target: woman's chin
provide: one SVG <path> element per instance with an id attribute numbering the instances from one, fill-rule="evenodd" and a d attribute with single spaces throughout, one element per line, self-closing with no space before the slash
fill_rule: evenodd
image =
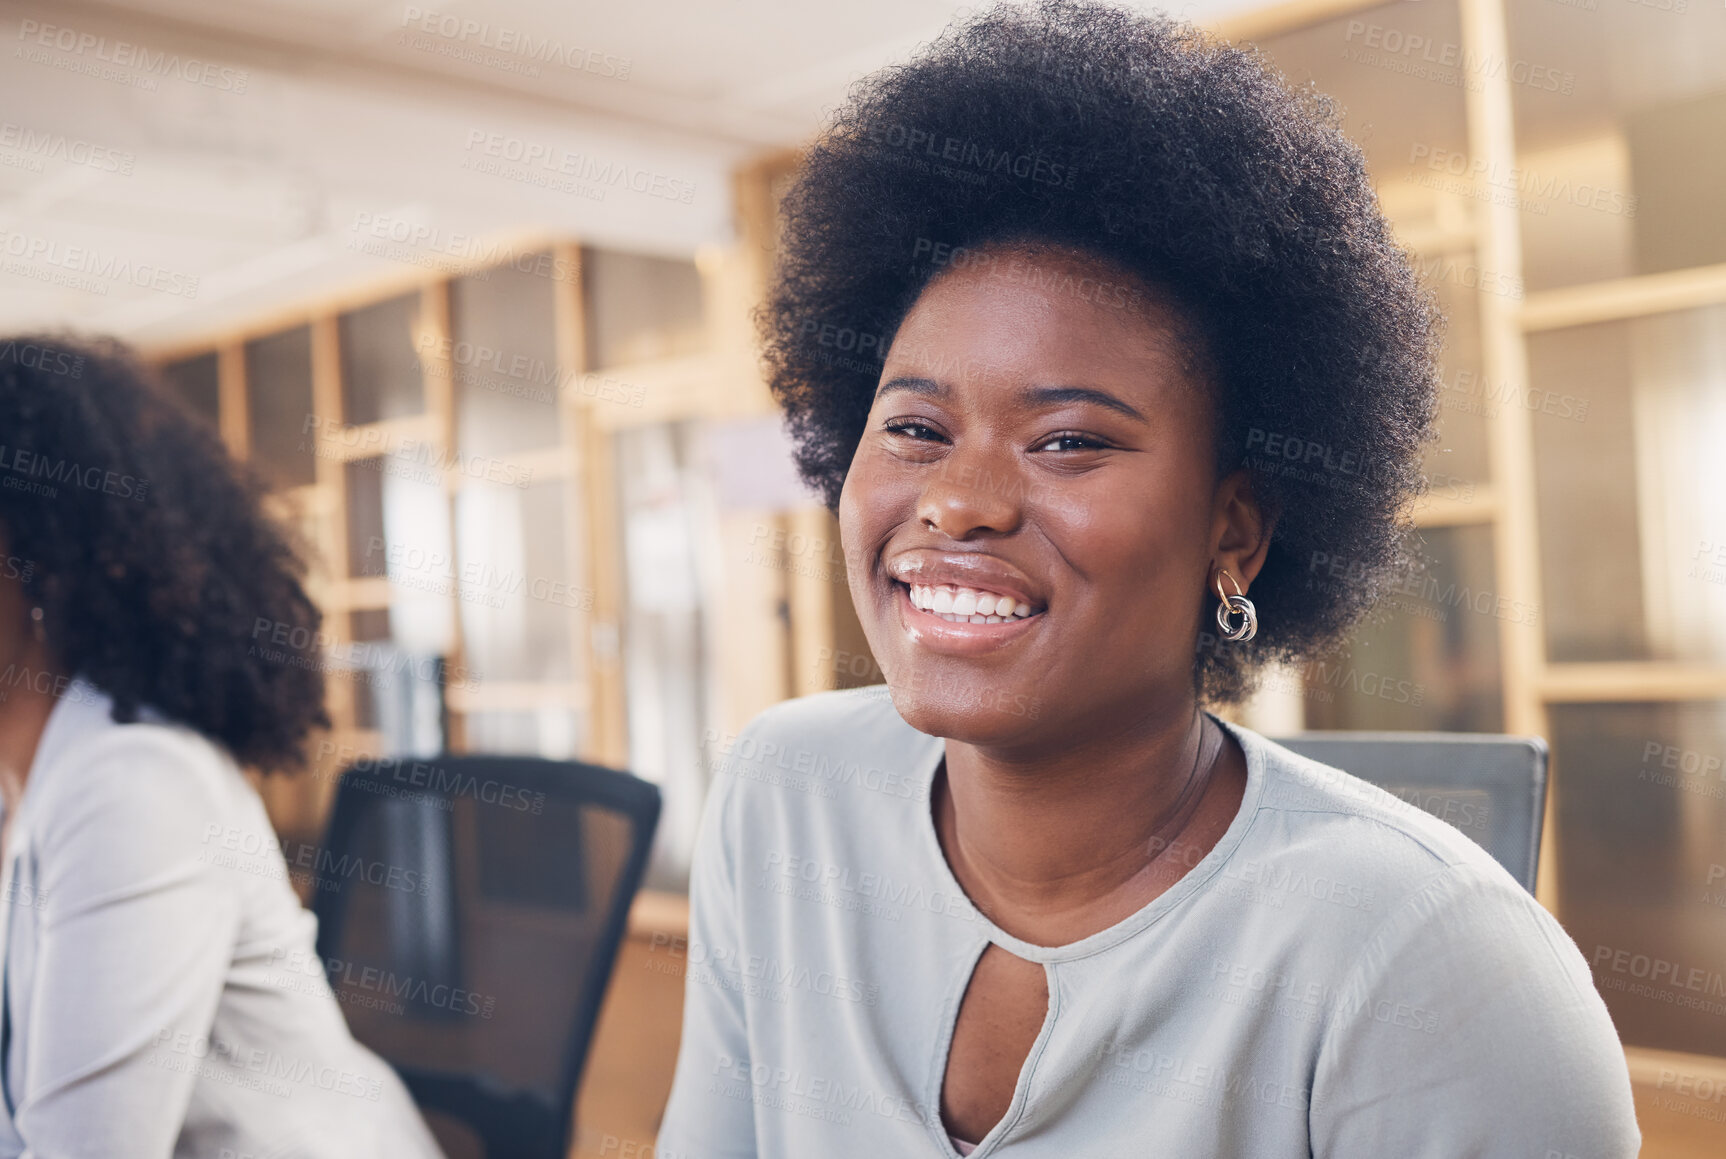
<path id="1" fill-rule="evenodd" d="M 992 745 L 1011 741 L 1036 728 L 1043 713 L 1042 700 L 1027 693 L 1002 689 L 976 690 L 944 690 L 935 694 L 911 681 L 896 681 L 889 676 L 886 682 L 889 695 L 899 716 L 919 732 L 967 744 Z"/>

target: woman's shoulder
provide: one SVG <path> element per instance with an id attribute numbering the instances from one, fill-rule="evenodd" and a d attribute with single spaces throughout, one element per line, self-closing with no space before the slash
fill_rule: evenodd
<path id="1" fill-rule="evenodd" d="M 1561 934 L 1555 922 L 1515 877 L 1472 837 L 1414 803 L 1336 767 L 1303 756 L 1248 729 L 1233 726 L 1260 778 L 1250 839 L 1232 856 L 1230 873 L 1260 887 L 1358 908 L 1370 926 L 1397 913 L 1421 912 L 1442 900 L 1445 909 L 1469 913 L 1471 922 L 1513 922 L 1540 941 Z"/>
<path id="2" fill-rule="evenodd" d="M 1480 844 L 1455 825 L 1415 803 L 1351 773 L 1300 754 L 1249 729 L 1233 725 L 1230 729 L 1248 751 L 1249 764 L 1258 762 L 1262 784 L 1258 809 L 1283 814 L 1291 826 L 1320 831 L 1333 838 L 1354 832 L 1359 839 L 1332 849 L 1339 854 L 1351 847 L 1392 860 L 1407 861 L 1409 870 L 1420 873 L 1447 866 L 1462 865 L 1487 872 L 1495 869 L 1512 885 L 1516 882 Z M 1468 801 L 1469 811 L 1456 817 L 1457 822 L 1486 821 L 1490 804 Z"/>
<path id="3" fill-rule="evenodd" d="M 782 701 L 759 712 L 736 734 L 709 733 L 711 767 L 717 778 L 730 779 L 742 795 L 765 793 L 791 800 L 825 801 L 881 798 L 894 801 L 926 800 L 926 778 L 943 741 L 913 729 L 898 714 L 883 684 L 860 688 L 826 691 Z"/>
<path id="4" fill-rule="evenodd" d="M 42 736 L 31 776 L 34 800 L 29 809 L 39 828 L 51 825 L 55 819 L 98 811 L 110 815 L 141 808 L 154 815 L 170 811 L 207 821 L 231 812 L 239 792 L 250 788 L 234 761 L 216 744 L 189 727 L 165 719 L 146 709 L 132 722 L 115 721 L 112 698 L 82 679 L 72 681 L 61 691 Z"/>
<path id="5" fill-rule="evenodd" d="M 887 684 L 824 691 L 780 701 L 758 712 L 735 736 L 739 740 L 748 737 L 779 739 L 795 736 L 825 738 L 841 744 L 848 740 L 863 743 L 879 738 L 882 729 L 916 732 L 896 713 Z"/>

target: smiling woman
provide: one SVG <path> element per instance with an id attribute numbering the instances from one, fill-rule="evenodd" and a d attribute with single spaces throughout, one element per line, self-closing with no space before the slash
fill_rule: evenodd
<path id="1" fill-rule="evenodd" d="M 802 697 L 756 717 L 711 793 L 692 875 L 692 950 L 682 1047 L 660 1151 L 683 1156 L 1151 1155 L 1287 1157 L 1635 1155 L 1639 1141 L 1620 1044 L 1575 943 L 1493 860 L 1458 832 L 1378 790 L 1202 711 L 1245 694 L 1266 658 L 1300 659 L 1337 642 L 1399 565 L 1404 511 L 1433 422 L 1435 315 L 1377 208 L 1360 157 L 1318 98 L 1293 95 L 1257 59 L 1161 18 L 1057 0 L 991 10 L 953 29 L 917 61 L 862 82 L 815 146 L 785 202 L 781 266 L 763 320 L 773 388 L 789 416 L 803 476 L 838 514 L 852 597 L 886 686 Z M 814 797 L 774 773 L 786 759 L 796 767 L 881 768 L 917 789 L 907 798 L 868 791 L 866 777 L 835 779 L 849 795 Z M 1319 556 L 1348 561 L 1348 584 L 1306 582 Z"/>

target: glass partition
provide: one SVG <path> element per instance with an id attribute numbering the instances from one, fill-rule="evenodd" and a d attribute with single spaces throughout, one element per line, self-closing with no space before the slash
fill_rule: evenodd
<path id="1" fill-rule="evenodd" d="M 554 282 L 540 271 L 551 264 L 526 260 L 454 279 L 450 284 L 451 338 L 446 365 L 455 382 L 457 448 L 463 456 L 503 456 L 556 445 L 560 440 L 557 404 L 559 381 L 555 319 Z"/>
<path id="2" fill-rule="evenodd" d="M 694 262 L 587 247 L 583 252 L 589 370 L 698 353 L 706 346 L 701 279 Z"/>
<path id="3" fill-rule="evenodd" d="M 1726 444 L 1726 305 L 1535 333 L 1528 338 L 1531 386 L 1546 403 L 1533 414 L 1548 652 L 1554 662 L 1646 660 L 1726 663 L 1726 457 L 1719 449 Z"/>
<path id="4" fill-rule="evenodd" d="M 213 352 L 165 365 L 162 369 L 162 376 L 165 383 L 192 411 L 208 421 L 212 427 L 219 427 L 219 377 L 218 356 Z"/>
<path id="5" fill-rule="evenodd" d="M 277 487 L 303 486 L 315 482 L 315 435 L 319 427 L 312 401 L 311 328 L 301 327 L 246 343 L 245 350 L 246 382 L 251 458 Z"/>
<path id="6" fill-rule="evenodd" d="M 1726 702 L 1562 704 L 1552 710 L 1557 812 L 1562 835 L 1558 850 L 1565 925 L 1588 960 L 1622 1038 L 1630 1045 L 1726 1056 L 1726 851 L 1720 839 L 1726 817 Z"/>
<path id="7" fill-rule="evenodd" d="M 342 373 L 343 420 L 353 426 L 425 413 L 420 358 L 434 352 L 435 335 L 418 327 L 419 294 L 408 294 L 342 314 L 338 320 Z"/>

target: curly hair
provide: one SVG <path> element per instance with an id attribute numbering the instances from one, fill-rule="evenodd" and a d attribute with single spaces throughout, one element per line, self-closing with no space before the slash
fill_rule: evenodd
<path id="1" fill-rule="evenodd" d="M 115 721 L 133 722 L 144 705 L 222 745 L 239 763 L 267 772 L 303 768 L 309 731 L 329 727 L 317 650 L 321 614 L 300 585 L 305 568 L 288 535 L 263 510 L 264 485 L 254 473 L 231 459 L 214 431 L 156 383 L 125 346 L 110 340 L 32 334 L 0 341 L 0 530 L 28 602 L 41 608 L 47 644 L 59 663 L 112 697 Z"/>
<path id="2" fill-rule="evenodd" d="M 758 315 L 769 385 L 784 412 L 799 475 L 835 511 L 893 335 L 926 284 L 984 246 L 1031 243 L 1078 251 L 1126 273 L 1161 300 L 1172 300 L 1214 401 L 1218 476 L 1243 466 L 1275 528 L 1252 594 L 1264 614 L 1251 644 L 1223 644 L 1201 631 L 1193 678 L 1201 698 L 1226 703 L 1246 696 L 1263 661 L 1307 659 L 1337 644 L 1408 561 L 1405 505 L 1424 489 L 1420 455 L 1435 431 L 1441 317 L 1382 215 L 1360 150 L 1343 135 L 1332 103 L 1312 90 L 1293 90 L 1257 52 L 1227 45 L 1173 20 L 1068 0 L 991 8 L 951 27 L 912 61 L 860 80 L 807 152 L 781 204 L 782 232 L 771 289 Z"/>

